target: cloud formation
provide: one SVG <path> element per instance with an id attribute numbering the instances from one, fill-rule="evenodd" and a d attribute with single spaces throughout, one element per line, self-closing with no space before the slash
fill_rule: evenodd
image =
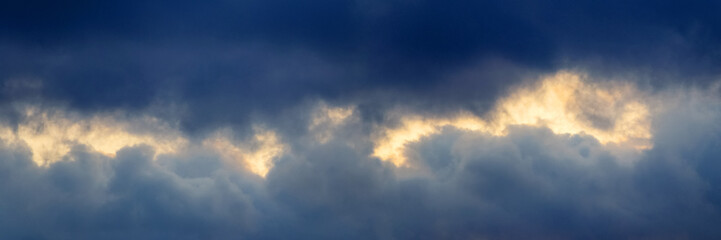
<path id="1" fill-rule="evenodd" d="M 608 82 L 604 84 L 589 83 L 585 76 L 568 72 L 560 72 L 554 75 L 545 77 L 537 83 L 516 90 L 507 97 L 501 99 L 493 109 L 487 113 L 487 120 L 468 113 L 461 113 L 451 117 L 427 117 L 401 114 L 399 127 L 381 130 L 381 135 L 375 143 L 374 156 L 391 161 L 397 165 L 405 165 L 404 146 L 411 142 L 417 141 L 423 137 L 440 132 L 446 126 L 471 131 L 478 131 L 497 136 L 508 134 L 508 128 L 517 125 L 521 125 L 547 127 L 557 134 L 588 134 L 604 144 L 610 143 L 638 149 L 646 149 L 651 147 L 649 142 L 651 137 L 650 128 L 649 109 L 638 90 L 627 83 L 619 82 Z"/>
<path id="2" fill-rule="evenodd" d="M 585 239 L 716 239 L 721 237 L 721 161 L 721 89 L 719 65 L 721 61 L 721 5 L 716 1 L 504 1 L 391 1 L 324 0 L 307 2 L 282 0 L 208 1 L 9 1 L 0 4 L 0 239 Z"/>
<path id="3" fill-rule="evenodd" d="M 654 98 L 663 101 L 663 108 L 645 112 L 650 134 L 643 148 L 603 139 L 604 134 L 594 135 L 592 131 L 562 132 L 543 119 L 529 123 L 520 122 L 504 125 L 502 134 L 448 124 L 451 128 L 433 124 L 433 132 L 404 143 L 401 153 L 408 165 L 397 165 L 374 157 L 377 131 L 356 131 L 367 127 L 351 106 L 333 106 L 321 101 L 293 112 L 306 125 L 301 134 L 257 127 L 245 135 L 221 129 L 203 139 L 187 139 L 187 146 L 165 153 L 161 144 L 129 142 L 112 154 L 107 154 L 104 149 L 78 140 L 64 142 L 70 149 L 57 159 L 44 163 L 33 160 L 39 150 L 23 139 L 3 139 L 0 164 L 3 218 L 0 231 L 12 238 L 62 239 L 67 238 L 148 239 L 169 238 L 192 239 L 258 238 L 263 239 L 296 238 L 492 238 L 513 239 L 536 238 L 709 238 L 720 234 L 713 226 L 721 220 L 717 190 L 721 182 L 716 176 L 718 149 L 714 144 L 720 140 L 721 99 L 715 90 L 678 89 L 645 95 L 644 104 L 654 105 Z M 641 94 L 632 88 L 592 88 L 595 99 L 589 98 L 579 75 L 561 72 L 540 82 L 518 88 L 518 92 L 531 91 L 545 100 L 561 82 L 577 88 L 560 90 L 585 98 L 564 103 L 569 110 L 577 109 L 579 101 L 612 100 L 633 104 Z M 628 107 L 605 104 L 611 109 L 620 109 L 620 113 L 608 114 L 617 124 L 610 127 L 594 125 L 582 112 L 567 112 L 586 127 L 611 132 L 624 120 Z M 134 125 L 135 130 L 162 123 L 130 120 L 120 126 Z M 106 132 L 105 128 L 87 127 L 85 136 Z M 519 100 L 512 95 L 499 101 L 499 107 Z M 99 117 L 87 116 L 73 121 L 83 124 Z M 41 118 L 50 126 L 57 124 L 46 118 Z M 424 122 L 434 122 L 435 116 L 428 116 Z M 66 134 L 49 135 L 44 138 L 74 135 Z M 32 123 L 39 119 L 30 117 L 23 120 Z M 417 119 L 424 115 L 412 114 L 406 116 Z M 167 129 L 154 134 L 168 134 Z M 318 132 L 321 122 L 326 128 Z M 555 95 L 559 100 L 569 96 Z"/>

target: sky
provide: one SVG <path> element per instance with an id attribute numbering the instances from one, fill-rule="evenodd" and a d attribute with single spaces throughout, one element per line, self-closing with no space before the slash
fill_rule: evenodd
<path id="1" fill-rule="evenodd" d="M 712 0 L 550 1 L 323 0 L 93 1 L 7 0 L 0 2 L 0 239 L 721 239 L 721 98 L 721 2 Z"/>

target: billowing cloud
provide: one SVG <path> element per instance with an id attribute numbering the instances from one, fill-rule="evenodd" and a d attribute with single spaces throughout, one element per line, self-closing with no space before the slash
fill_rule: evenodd
<path id="1" fill-rule="evenodd" d="M 203 136 L 184 135 L 177 128 L 148 116 L 134 118 L 121 115 L 77 115 L 68 110 L 53 112 L 34 108 L 3 137 L 0 164 L 3 218 L 0 231 L 12 238 L 178 238 L 182 239 L 233 238 L 417 238 L 624 238 L 706 238 L 721 234 L 713 226 L 721 220 L 717 190 L 721 183 L 714 171 L 719 170 L 715 155 L 720 154 L 714 143 L 720 140 L 721 98 L 715 89 L 678 88 L 660 92 L 644 92 L 621 82 L 599 82 L 584 74 L 561 72 L 518 87 L 507 96 L 498 100 L 496 109 L 481 117 L 467 113 L 449 117 L 394 111 L 387 114 L 400 120 L 372 124 L 368 131 L 357 131 L 369 126 L 352 106 L 338 106 L 319 101 L 286 115 L 302 123 L 301 134 L 267 125 L 236 132 L 223 127 Z M 377 158 L 379 144 L 407 130 L 416 138 L 405 138 L 398 152 L 404 162 L 398 165 L 395 159 Z M 108 148 L 90 135 L 124 136 Z M 179 145 L 169 148 L 154 139 L 178 139 Z M 521 104 L 532 108 L 524 113 L 512 112 Z M 34 134 L 26 135 L 20 130 L 34 125 Z M 35 145 L 38 138 L 53 144 Z"/>
<path id="2" fill-rule="evenodd" d="M 273 166 L 273 160 L 282 154 L 285 148 L 280 142 L 275 132 L 260 129 L 256 129 L 256 133 L 250 143 L 240 144 L 234 144 L 232 140 L 232 134 L 221 132 L 217 133 L 212 137 L 203 141 L 203 146 L 213 149 L 219 152 L 223 158 L 241 165 L 252 172 L 260 176 L 265 177 L 268 172 Z"/>
<path id="3" fill-rule="evenodd" d="M 650 149 L 650 130 L 649 107 L 645 102 L 650 100 L 643 99 L 642 94 L 627 83 L 611 82 L 596 84 L 587 80 L 585 76 L 568 72 L 560 72 L 554 75 L 545 77 L 537 83 L 516 90 L 507 97 L 500 100 L 495 108 L 488 113 L 487 120 L 468 113 L 461 113 L 451 117 L 426 117 L 414 115 L 400 115 L 400 127 L 382 129 L 374 150 L 374 156 L 391 161 L 397 165 L 405 165 L 404 147 L 411 142 L 417 141 L 426 136 L 439 133 L 446 126 L 471 131 L 478 131 L 497 136 L 508 134 L 508 128 L 515 125 L 522 125 L 546 127 L 558 134 L 589 134 L 603 144 L 617 144 L 638 149 Z"/>
<path id="4" fill-rule="evenodd" d="M 79 116 L 69 116 L 61 111 L 50 111 L 32 107 L 22 109 L 24 122 L 12 128 L 3 125 L 3 140 L 10 143 L 27 145 L 31 150 L 34 162 L 40 165 L 46 165 L 61 160 L 76 144 L 85 145 L 98 152 L 112 157 L 119 150 L 125 147 L 143 144 L 153 147 L 158 154 L 173 153 L 187 145 L 187 141 L 181 133 L 153 117 L 145 117 L 124 122 L 116 119 L 122 117 L 112 115 L 83 118 Z"/>
<path id="5" fill-rule="evenodd" d="M 268 0 L 222 1 L 9 1 L 0 4 L 0 238 L 15 239 L 714 239 L 721 238 L 721 146 L 721 68 L 721 4 L 714 1 L 555 1 L 382 1 L 330 0 L 308 1 Z"/>
<path id="6" fill-rule="evenodd" d="M 70 155 L 72 149 L 77 146 L 87 147 L 91 151 L 113 158 L 117 152 L 124 148 L 139 146 L 146 146 L 152 148 L 154 154 L 152 159 L 156 159 L 158 155 L 174 155 L 187 153 L 187 149 L 206 149 L 214 151 L 230 162 L 261 176 L 265 176 L 273 164 L 272 160 L 282 154 L 285 148 L 273 131 L 256 128 L 256 132 L 248 142 L 236 143 L 232 130 L 222 129 L 198 143 L 191 141 L 175 127 L 170 124 L 150 116 L 144 116 L 137 118 L 130 118 L 124 117 L 120 114 L 110 115 L 98 115 L 85 118 L 61 111 L 52 111 L 42 110 L 36 107 L 28 107 L 23 109 L 24 113 L 23 121 L 16 126 L 2 126 L 2 140 L 10 145 L 25 146 L 29 149 L 34 163 L 39 166 L 47 166 L 53 163 L 65 160 Z"/>

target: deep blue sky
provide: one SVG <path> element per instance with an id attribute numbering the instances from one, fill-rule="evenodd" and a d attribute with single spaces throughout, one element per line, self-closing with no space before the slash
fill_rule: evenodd
<path id="1" fill-rule="evenodd" d="M 721 110 L 718 87 L 721 74 L 721 1 L 544 1 L 324 0 L 94 1 L 4 0 L 0 4 L 0 122 L 16 135 L 33 119 L 25 109 L 39 109 L 52 117 L 61 112 L 76 120 L 108 115 L 132 122 L 131 132 L 165 132 L 132 121 L 150 116 L 198 146 L 218 129 L 230 129 L 239 143 L 251 138 L 259 126 L 275 131 L 292 152 L 278 157 L 267 178 L 259 178 L 248 172 L 229 170 L 217 154 L 195 149 L 170 156 L 154 156 L 155 146 L 132 145 L 111 156 L 99 155 L 89 143 L 65 139 L 72 150 L 49 166 L 35 166 L 30 145 L 3 138 L 0 148 L 0 239 L 289 239 L 460 239 L 477 238 L 508 239 L 721 238 L 721 153 Z M 448 129 L 408 146 L 428 172 L 415 175 L 370 155 L 375 128 L 398 125 L 396 111 L 432 118 L 462 111 L 483 116 L 516 87 L 563 70 L 584 73 L 591 82 L 619 81 L 631 84 L 665 110 L 651 113 L 652 148 L 638 152 L 632 168 L 618 163 L 617 149 L 584 134 L 559 134 L 543 127 L 520 127 L 502 138 Z M 336 130 L 330 143 L 308 145 L 316 106 L 353 106 L 355 121 Z M 573 162 L 579 150 L 590 163 Z M 42 124 L 33 126 L 38 133 L 50 128 Z M 584 115 L 596 124 L 592 112 Z"/>

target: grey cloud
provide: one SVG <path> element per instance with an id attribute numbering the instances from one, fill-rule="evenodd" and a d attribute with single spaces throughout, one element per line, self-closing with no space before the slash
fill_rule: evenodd
<path id="1" fill-rule="evenodd" d="M 125 239 L 129 238 L 148 239 L 174 238 L 179 239 L 192 239 L 225 238 L 247 232 L 253 227 L 255 215 L 254 207 L 239 185 L 233 183 L 233 176 L 219 174 L 211 178 L 182 178 L 150 161 L 152 150 L 144 147 L 122 149 L 114 160 L 77 147 L 69 156 L 75 160 L 59 162 L 46 169 L 35 166 L 28 156 L 27 150 L 4 147 L 3 154 L 17 157 L 2 157 L 4 175 L 2 208 L 4 217 L 3 236 L 15 239 Z"/>
<path id="2" fill-rule="evenodd" d="M 718 172 L 717 156 L 721 154 L 716 146 L 721 132 L 716 123 L 721 113 L 713 95 L 690 94 L 669 103 L 669 109 L 654 121 L 654 148 L 640 153 L 631 165 L 625 164 L 623 158 L 588 135 L 555 135 L 548 128 L 512 127 L 508 136 L 497 137 L 450 128 L 409 145 L 406 151 L 411 163 L 421 167 L 418 171 L 400 172 L 390 163 L 370 157 L 370 141 L 354 128 L 366 123 L 357 122 L 338 130 L 333 141 L 323 144 L 310 142 L 293 144 L 292 151 L 278 160 L 265 179 L 227 165 L 212 153 L 196 151 L 180 156 L 162 155 L 152 162 L 152 148 L 142 146 L 123 149 L 113 159 L 79 146 L 65 160 L 44 168 L 35 166 L 30 159 L 30 151 L 22 146 L 4 144 L 0 153 L 1 231 L 12 238 L 60 239 L 127 238 L 150 239 L 176 238 L 185 239 L 218 239 L 239 238 L 276 239 L 290 238 L 309 239 L 347 238 L 356 239 L 380 238 L 386 239 L 491 238 L 510 239 L 543 238 L 714 238 L 721 234 L 714 226 L 721 222 Z M 290 134 L 284 141 L 308 141 L 307 136 Z"/>
<path id="3" fill-rule="evenodd" d="M 118 111 L 131 117 L 150 115 L 178 126 L 193 144 L 221 127 L 231 128 L 239 140 L 250 136 L 255 123 L 276 131 L 289 148 L 264 179 L 224 161 L 219 154 L 189 147 L 182 155 L 161 155 L 155 160 L 150 146 L 129 147 L 110 158 L 78 144 L 64 160 L 45 167 L 35 166 L 28 146 L 0 142 L 0 236 L 11 239 L 290 239 L 474 239 L 680 238 L 713 239 L 721 236 L 716 226 L 721 225 L 720 103 L 716 93 L 700 93 L 681 86 L 706 88 L 719 79 L 721 7 L 717 1 L 558 1 L 553 3 L 534 1 L 285 1 L 81 1 L 12 0 L 0 2 L 0 122 L 13 128 L 23 121 L 22 105 L 76 113 L 79 118 Z M 440 116 L 463 109 L 481 115 L 513 86 L 562 69 L 585 71 L 595 80 L 618 79 L 639 84 L 644 91 L 665 94 L 659 101 L 665 112 L 653 115 L 653 148 L 630 157 L 585 135 L 556 135 L 544 128 L 515 127 L 508 136 L 496 137 L 449 128 L 405 147 L 407 156 L 418 169 L 398 170 L 391 164 L 370 156 L 374 145 L 369 138 L 376 127 L 394 123 L 387 113 L 398 108 L 425 116 Z M 312 131 L 307 128 L 315 104 L 320 101 L 333 106 L 356 105 L 355 119 L 335 130 L 328 143 L 314 143 Z M 601 129 L 615 124 L 612 117 L 588 103 L 580 117 Z M 133 131 L 155 131 L 139 127 Z"/>

